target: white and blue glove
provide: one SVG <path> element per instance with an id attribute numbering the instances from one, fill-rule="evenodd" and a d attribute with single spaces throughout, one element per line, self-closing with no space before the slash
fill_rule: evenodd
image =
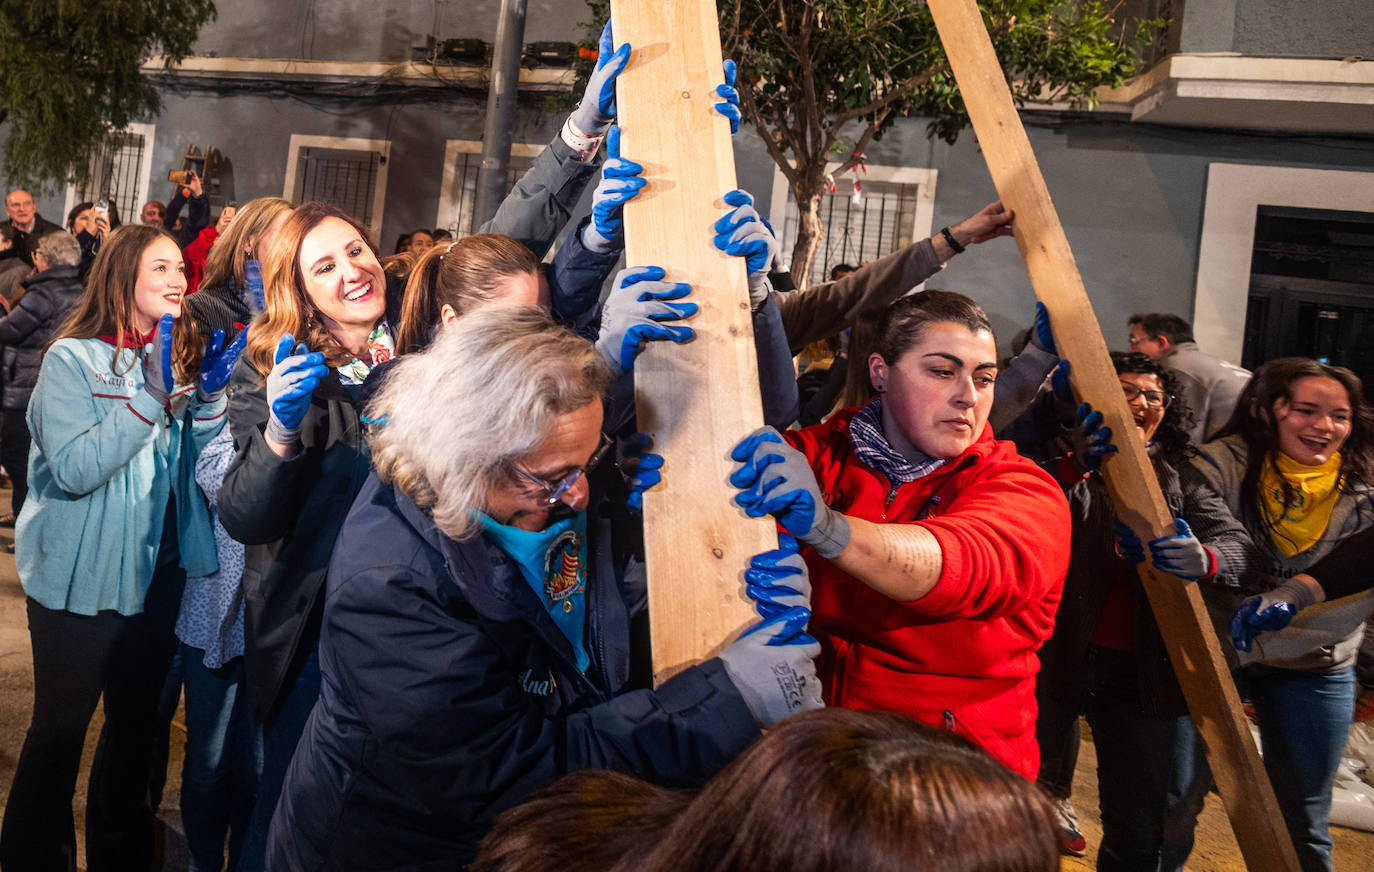
<path id="1" fill-rule="evenodd" d="M 1297 613 L 1315 601 L 1315 596 L 1311 588 L 1301 580 L 1293 578 L 1271 591 L 1245 599 L 1230 620 L 1229 631 L 1234 647 L 1243 652 L 1251 651 L 1254 640 L 1260 633 L 1277 631 L 1286 627 Z"/>
<path id="2" fill-rule="evenodd" d="M 143 362 L 144 380 L 144 389 L 160 406 L 167 407 L 174 387 L 174 373 L 172 364 L 173 328 L 174 317 L 170 314 L 163 314 L 154 329 L 151 343 L 146 346 Z"/>
<path id="3" fill-rule="evenodd" d="M 269 417 L 264 433 L 266 439 L 273 442 L 291 444 L 299 438 L 301 425 L 310 406 L 312 394 L 329 371 L 324 364 L 324 354 L 309 351 L 303 343 L 296 345 L 293 352 L 294 339 L 290 333 L 283 335 L 275 351 L 273 367 L 266 379 L 266 394 L 269 406 Z"/>
<path id="4" fill-rule="evenodd" d="M 715 90 L 717 95 L 725 101 L 714 105 L 715 111 L 729 120 L 732 137 L 737 133 L 741 122 L 741 114 L 739 109 L 740 99 L 738 91 L 734 86 L 737 75 L 737 65 L 731 58 L 723 61 L 724 84 L 717 86 Z"/>
<path id="5" fill-rule="evenodd" d="M 603 307 L 600 331 L 596 344 L 597 352 L 620 373 L 629 372 L 644 342 L 665 340 L 680 343 L 692 339 L 696 333 L 689 326 L 664 323 L 691 317 L 698 311 L 697 304 L 689 302 L 668 302 L 685 298 L 692 291 L 688 284 L 662 281 L 667 273 L 659 266 L 645 266 L 623 269 L 617 275 L 614 286 Z"/>
<path id="6" fill-rule="evenodd" d="M 1100 470 L 1103 460 L 1119 449 L 1111 442 L 1112 432 L 1110 427 L 1103 425 L 1103 415 L 1085 402 L 1079 405 L 1075 418 L 1075 423 L 1071 436 L 1074 447 L 1074 456 L 1085 471 L 1090 473 Z"/>
<path id="7" fill-rule="evenodd" d="M 736 208 L 715 222 L 713 244 L 719 250 L 729 255 L 745 257 L 749 280 L 749 295 L 752 308 L 757 309 L 767 297 L 771 289 L 767 274 L 777 268 L 779 245 L 771 225 L 755 210 L 753 197 L 742 189 L 725 193 L 724 202 Z"/>
<path id="8" fill-rule="evenodd" d="M 631 54 L 631 46 L 627 43 L 616 49 L 612 36 L 612 22 L 608 19 L 599 40 L 596 65 L 586 85 L 582 99 L 572 113 L 571 120 L 577 131 L 587 137 L 598 137 L 604 134 L 616 116 L 615 93 L 615 79 L 625 67 Z"/>
<path id="9" fill-rule="evenodd" d="M 222 329 L 216 329 L 208 343 L 200 368 L 197 393 L 200 402 L 207 403 L 215 401 L 223 394 L 235 365 L 246 344 L 249 328 L 245 327 L 238 334 L 230 345 L 221 351 L 225 334 Z"/>
<path id="10" fill-rule="evenodd" d="M 820 644 L 805 631 L 811 615 L 806 567 L 797 553 L 797 544 L 784 534 L 780 538 L 781 548 L 754 556 L 746 573 L 746 592 L 762 619 L 744 631 L 720 656 L 725 671 L 762 727 L 770 727 L 801 711 L 823 708 L 820 684 L 816 676 L 814 659 L 820 652 Z"/>
<path id="11" fill-rule="evenodd" d="M 1183 518 L 1174 518 L 1176 536 L 1157 538 L 1149 543 L 1152 561 L 1156 568 L 1189 581 L 1196 581 L 1213 573 L 1215 565 L 1213 554 L 1192 534 L 1190 527 Z"/>
<path id="12" fill-rule="evenodd" d="M 607 135 L 607 159 L 602 167 L 602 178 L 593 194 L 591 221 L 584 230 L 582 240 L 585 247 L 594 252 L 605 253 L 623 246 L 623 206 L 645 186 L 646 180 L 641 177 L 644 168 L 638 163 L 622 158 L 620 154 L 620 127 L 612 124 Z"/>
<path id="13" fill-rule="evenodd" d="M 626 505 L 635 512 L 643 512 L 643 493 L 661 482 L 661 469 L 664 463 L 664 457 L 648 450 L 651 441 L 649 435 L 642 433 L 634 433 L 623 443 L 621 469 L 628 479 L 631 490 Z"/>
<path id="14" fill-rule="evenodd" d="M 750 517 L 773 516 L 786 531 L 814 548 L 822 557 L 834 557 L 843 551 L 850 539 L 850 527 L 843 514 L 832 510 L 826 505 L 809 463 L 801 453 L 792 448 L 774 428 L 766 426 L 753 432 L 732 450 L 730 458 L 742 464 L 729 477 L 730 484 L 742 491 L 734 499 Z"/>

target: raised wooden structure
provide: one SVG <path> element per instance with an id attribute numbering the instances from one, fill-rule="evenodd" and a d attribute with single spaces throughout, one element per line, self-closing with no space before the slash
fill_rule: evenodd
<path id="1" fill-rule="evenodd" d="M 1066 238 L 1011 97 L 1010 90 L 974 0 L 928 0 L 976 134 L 1002 201 L 1015 212 L 1015 235 L 1037 296 L 1049 310 L 1055 341 L 1061 357 L 1072 361 L 1071 380 L 1077 393 L 1101 411 L 1114 434 L 1133 434 L 1136 430 Z M 1248 869 L 1258 872 L 1297 872 L 1299 863 L 1242 713 L 1240 701 L 1196 583 L 1144 567 L 1140 575 L 1210 763 Z M 1143 542 L 1174 533 L 1173 522 L 1141 441 L 1128 437 L 1117 440 L 1118 457 L 1103 468 L 1118 514 Z"/>
<path id="2" fill-rule="evenodd" d="M 718 652 L 735 633 L 758 617 L 743 596 L 743 571 L 752 555 L 778 546 L 773 521 L 746 519 L 731 500 L 729 449 L 763 422 L 744 262 L 719 252 L 711 245 L 712 224 L 728 210 L 721 197 L 737 186 L 729 126 L 713 109 L 723 76 L 716 6 L 712 0 L 612 0 L 615 43 L 634 47 L 627 67 L 616 81 L 622 155 L 642 163 L 648 184 L 625 208 L 627 264 L 663 266 L 670 280 L 689 282 L 700 311 L 690 322 L 698 335 L 687 345 L 652 344 L 638 357 L 635 368 L 638 425 L 665 459 L 662 484 L 644 495 L 644 508 L 655 682 Z"/>

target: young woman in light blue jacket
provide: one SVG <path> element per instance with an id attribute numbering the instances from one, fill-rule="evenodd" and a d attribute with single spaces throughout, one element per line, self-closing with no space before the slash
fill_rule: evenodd
<path id="1" fill-rule="evenodd" d="M 105 720 L 90 778 L 86 824 L 88 870 L 150 868 L 154 848 L 153 813 L 145 796 L 157 700 L 176 644 L 173 626 L 187 571 L 202 576 L 216 570 L 216 555 L 205 498 L 192 480 L 196 453 L 224 427 L 228 374 L 241 342 L 221 351 L 222 334 L 204 349 L 192 325 L 180 319 L 186 286 L 182 256 L 174 239 L 160 228 L 130 224 L 111 233 L 99 254 L 82 298 L 46 352 L 26 418 L 34 438 L 30 462 L 31 493 L 16 526 L 16 559 L 27 602 L 35 678 L 35 709 L 13 780 L 0 837 L 0 863 L 5 869 L 74 869 L 76 850 L 71 804 L 86 731 L 96 704 L 103 695 Z"/>

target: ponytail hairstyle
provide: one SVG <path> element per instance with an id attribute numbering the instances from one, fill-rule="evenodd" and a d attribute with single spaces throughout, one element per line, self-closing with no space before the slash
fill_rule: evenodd
<path id="1" fill-rule="evenodd" d="M 540 263 L 530 250 L 514 238 L 501 234 L 475 234 L 444 245 L 436 245 L 412 262 L 409 268 L 399 328 L 396 332 L 397 355 L 417 351 L 429 344 L 442 320 L 442 309 L 447 304 L 461 317 L 477 307 L 501 298 L 505 280 L 514 276 L 540 274 Z"/>
<path id="2" fill-rule="evenodd" d="M 377 251 L 364 224 L 334 205 L 317 201 L 309 201 L 295 208 L 277 233 L 271 249 L 261 257 L 266 310 L 254 321 L 244 353 L 264 378 L 273 368 L 275 348 L 283 334 L 289 333 L 300 343 L 305 343 L 311 351 L 324 353 L 326 365 L 333 368 L 344 364 L 355 358 L 328 330 L 316 315 L 314 307 L 305 291 L 304 277 L 299 265 L 300 249 L 307 235 L 326 219 L 336 218 L 352 226 L 360 239 L 376 255 Z M 385 317 L 392 320 L 396 306 L 392 291 L 388 286 Z"/>
<path id="3" fill-rule="evenodd" d="M 157 240 L 166 239 L 180 250 L 174 237 L 162 227 L 139 224 L 122 225 L 112 230 L 105 239 L 93 264 L 82 295 L 65 321 L 55 332 L 49 344 L 63 338 L 84 339 L 113 335 L 115 346 L 111 367 L 118 374 L 130 372 L 143 348 L 134 346 L 135 355 L 124 369 L 119 368 L 122 350 L 131 346 L 130 340 L 143 341 L 136 328 L 135 292 L 143 254 Z M 183 309 L 183 315 L 173 321 L 173 343 L 172 356 L 175 382 L 188 385 L 197 377 L 204 347 L 194 325 Z"/>
<path id="4" fill-rule="evenodd" d="M 1321 377 L 1334 379 L 1345 388 L 1351 408 L 1351 430 L 1340 450 L 1341 461 L 1337 482 L 1337 489 L 1348 492 L 1357 484 L 1369 485 L 1374 467 L 1374 412 L 1365 401 L 1361 379 L 1351 370 L 1301 357 L 1287 357 L 1270 360 L 1258 367 L 1239 397 L 1230 420 L 1213 438 L 1240 435 L 1247 447 L 1246 469 L 1242 484 L 1241 503 L 1245 522 L 1251 530 L 1263 529 L 1272 534 L 1279 519 L 1270 517 L 1266 506 L 1259 498 L 1259 479 L 1267 463 L 1282 485 L 1285 505 L 1298 496 L 1277 468 L 1276 457 L 1279 450 L 1277 419 L 1273 408 L 1281 400 L 1291 401 L 1295 383 L 1302 378 Z"/>

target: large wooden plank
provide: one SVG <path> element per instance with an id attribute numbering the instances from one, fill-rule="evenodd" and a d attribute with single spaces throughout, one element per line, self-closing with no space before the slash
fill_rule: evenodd
<path id="1" fill-rule="evenodd" d="M 1016 213 L 1015 234 L 1037 296 L 1048 308 L 1059 354 L 1074 363 L 1070 374 L 1077 394 L 1099 409 L 1116 435 L 1137 432 L 1066 238 L 1016 110 L 1003 73 L 974 0 L 928 0 L 976 134 L 1002 201 Z M 1243 717 L 1240 702 L 1196 584 L 1148 568 L 1140 574 L 1201 738 L 1248 869 L 1258 872 L 1297 872 L 1299 865 L 1272 790 Z M 1144 542 L 1173 532 L 1173 523 L 1144 449 L 1138 438 L 1118 438 L 1119 455 L 1104 470 L 1119 515 Z"/>
<path id="2" fill-rule="evenodd" d="M 711 226 L 727 209 L 721 197 L 737 185 L 728 122 L 714 112 L 715 87 L 723 82 L 717 14 L 713 0 L 612 0 L 615 43 L 634 47 L 628 66 L 616 81 L 622 155 L 642 163 L 648 184 L 625 208 L 627 263 L 664 266 L 670 280 L 689 282 L 701 312 L 690 321 L 698 336 L 685 346 L 649 347 L 635 363 L 638 424 L 665 458 L 662 485 L 644 495 L 645 529 L 655 679 L 660 682 L 682 668 L 717 653 L 725 641 L 757 616 L 743 597 L 743 571 L 751 555 L 777 546 L 772 521 L 746 519 L 731 501 L 729 448 L 763 422 L 744 261 L 723 255 L 711 245 Z"/>

